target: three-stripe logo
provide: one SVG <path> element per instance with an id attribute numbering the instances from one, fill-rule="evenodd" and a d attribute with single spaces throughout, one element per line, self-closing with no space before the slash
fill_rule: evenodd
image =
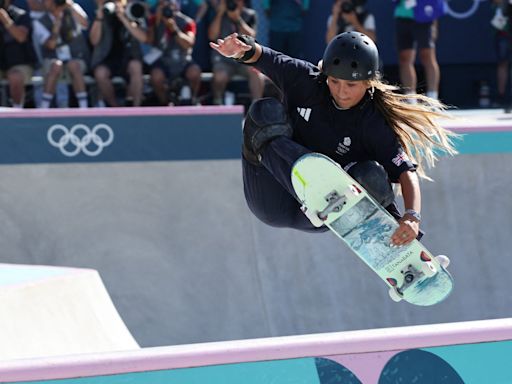
<path id="1" fill-rule="evenodd" d="M 297 107 L 297 112 L 301 115 L 299 116 L 303 117 L 306 122 L 308 122 L 311 114 L 311 108 L 305 108 Z"/>

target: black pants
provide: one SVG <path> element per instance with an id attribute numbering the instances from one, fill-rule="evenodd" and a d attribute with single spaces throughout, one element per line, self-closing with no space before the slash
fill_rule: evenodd
<path id="1" fill-rule="evenodd" d="M 262 166 L 255 166 L 242 158 L 244 190 L 245 197 L 249 208 L 255 216 L 265 223 L 272 226 L 292 228 L 309 232 L 324 232 L 328 230 L 327 226 L 315 227 L 300 209 L 300 204 L 294 191 L 291 180 L 291 168 L 298 158 L 312 151 L 286 137 L 278 137 L 269 143 L 265 148 L 262 154 Z M 401 216 L 395 202 L 385 208 L 398 220 Z"/>

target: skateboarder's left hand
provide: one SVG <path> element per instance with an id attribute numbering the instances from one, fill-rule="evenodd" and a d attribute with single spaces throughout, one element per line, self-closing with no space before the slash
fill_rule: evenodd
<path id="1" fill-rule="evenodd" d="M 210 47 L 214 49 L 221 54 L 226 57 L 232 57 L 232 58 L 240 56 L 251 49 L 250 45 L 246 44 L 237 38 L 238 34 L 237 33 L 233 33 L 222 39 L 217 39 L 216 43 L 210 41 Z"/>
<path id="2" fill-rule="evenodd" d="M 406 216 L 399 220 L 399 227 L 394 233 L 391 238 L 391 243 L 396 246 L 402 246 L 407 244 L 411 242 L 418 236 L 419 232 L 419 222 L 415 220 L 410 219 L 410 218 Z"/>

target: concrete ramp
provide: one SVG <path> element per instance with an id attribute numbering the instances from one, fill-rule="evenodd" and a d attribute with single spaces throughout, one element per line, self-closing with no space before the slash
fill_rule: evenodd
<path id="1" fill-rule="evenodd" d="M 97 352 L 129 350 L 137 349 L 138 345 L 126 327 L 113 304 L 97 271 L 89 269 L 84 269 L 0 264 L 0 356 L 1 360 Z"/>

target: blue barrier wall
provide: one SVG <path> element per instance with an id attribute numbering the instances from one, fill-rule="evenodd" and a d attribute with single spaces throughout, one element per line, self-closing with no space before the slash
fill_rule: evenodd
<path id="1" fill-rule="evenodd" d="M 0 114 L 0 164 L 41 163 L 98 162 L 233 159 L 240 158 L 242 114 L 244 109 L 240 106 L 232 107 L 214 107 L 192 108 L 186 107 L 164 108 L 153 108 L 79 111 L 68 110 L 26 111 L 11 112 Z M 470 131 L 465 129 L 463 139 L 457 142 L 458 150 L 462 153 L 507 153 L 512 147 L 512 132 L 490 132 L 485 129 L 474 129 Z"/>
<path id="2" fill-rule="evenodd" d="M 240 158 L 241 126 L 243 107 L 234 107 L 208 107 L 197 109 L 184 107 L 168 108 L 101 110 L 84 113 L 65 111 L 50 111 L 44 112 L 34 111 L 16 112 L 0 114 L 0 164 L 37 163 L 132 161 L 197 160 Z"/>

